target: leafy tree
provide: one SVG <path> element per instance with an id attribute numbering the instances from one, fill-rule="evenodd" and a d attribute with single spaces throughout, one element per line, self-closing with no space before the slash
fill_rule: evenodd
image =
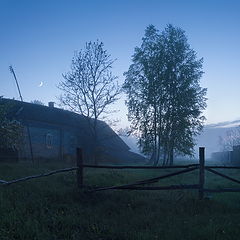
<path id="1" fill-rule="evenodd" d="M 31 101 L 31 103 L 44 106 L 44 103 L 39 100 L 35 100 Z"/>
<path id="2" fill-rule="evenodd" d="M 162 79 L 160 76 L 163 67 L 161 61 L 157 61 L 161 56 L 158 54 L 162 51 L 157 43 L 157 39 L 160 37 L 155 27 L 151 25 L 146 30 L 141 47 L 135 49 L 135 53 L 133 57 L 133 63 L 125 74 L 126 78 L 125 82 L 123 86 L 128 96 L 127 104 L 129 113 L 128 116 L 132 124 L 131 126 L 134 132 L 139 135 L 139 144 L 142 149 L 143 153 L 147 154 L 152 153 L 151 159 L 156 163 L 160 153 L 160 146 L 162 134 L 160 130 L 162 123 L 161 109 L 163 108 L 163 98 L 164 92 L 160 90 L 163 83 Z"/>
<path id="3" fill-rule="evenodd" d="M 95 42 L 88 42 L 83 50 L 77 52 L 73 58 L 70 71 L 63 75 L 64 80 L 60 82 L 59 87 L 63 92 L 60 98 L 62 104 L 66 106 L 71 110 L 85 116 L 92 130 L 94 140 L 95 150 L 97 147 L 98 138 L 97 133 L 97 129 L 98 119 L 102 119 L 108 116 L 111 112 L 108 107 L 117 100 L 120 93 L 120 88 L 117 81 L 117 77 L 112 74 L 111 69 L 114 62 L 106 51 L 102 42 L 97 41 Z"/>
<path id="4" fill-rule="evenodd" d="M 145 154 L 151 154 L 151 159 L 154 164 L 158 164 L 161 157 L 163 160 L 162 164 L 173 164 L 173 159 L 174 153 L 191 155 L 193 153 L 194 141 L 194 137 L 198 134 L 202 127 L 204 119 L 202 112 L 206 106 L 206 89 L 200 87 L 199 81 L 202 75 L 202 59 L 197 59 L 196 52 L 190 48 L 183 30 L 169 25 L 161 33 L 151 24 L 146 30 L 141 47 L 137 47 L 133 56 L 132 63 L 129 69 L 125 74 L 126 78 L 124 84 L 124 88 L 128 98 L 127 103 L 129 114 L 129 119 L 132 123 L 132 127 L 136 132 L 140 133 L 139 144 Z"/>
<path id="5" fill-rule="evenodd" d="M 0 97 L 0 137 L 1 135 L 0 142 L 0 148 L 10 148 L 14 150 L 19 149 L 23 138 L 23 127 L 18 121 L 9 119 L 7 115 L 11 107 L 9 104 L 2 103 L 2 97 Z"/>

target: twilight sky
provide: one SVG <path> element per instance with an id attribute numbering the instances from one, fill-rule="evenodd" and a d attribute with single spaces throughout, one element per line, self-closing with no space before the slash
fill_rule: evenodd
<path id="1" fill-rule="evenodd" d="M 153 24 L 157 29 L 161 30 L 169 23 L 184 29 L 191 47 L 198 53 L 198 57 L 204 57 L 203 69 L 205 73 L 201 81 L 202 87 L 208 88 L 208 107 L 204 114 L 207 118 L 207 123 L 214 123 L 226 121 L 240 120 L 240 4 L 239 0 L 167 0 L 91 0 L 85 1 L 77 0 L 0 0 L 0 94 L 5 97 L 19 99 L 13 76 L 9 73 L 9 65 L 12 64 L 17 75 L 24 100 L 29 101 L 37 99 L 45 103 L 52 101 L 59 102 L 56 98 L 60 93 L 56 86 L 62 78 L 62 74 L 69 70 L 74 51 L 79 50 L 84 47 L 85 42 L 99 40 L 104 42 L 105 47 L 112 57 L 117 59 L 113 68 L 113 73 L 118 76 L 120 84 L 124 81 L 123 72 L 128 70 L 135 47 L 140 45 L 145 29 L 149 24 Z M 113 107 L 120 110 L 115 117 L 121 120 L 120 125 L 124 127 L 127 123 L 126 116 L 127 110 L 124 104 L 124 97 Z"/>

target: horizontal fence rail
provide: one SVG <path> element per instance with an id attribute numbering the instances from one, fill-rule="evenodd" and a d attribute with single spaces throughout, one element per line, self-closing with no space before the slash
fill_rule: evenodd
<path id="1" fill-rule="evenodd" d="M 210 168 L 205 168 L 206 170 L 210 172 L 220 176 L 229 180 L 240 184 L 240 181 L 231 177 L 228 176 L 224 174 L 214 170 Z"/>
<path id="2" fill-rule="evenodd" d="M 240 192 L 240 188 L 227 188 L 213 189 L 206 189 L 208 188 L 204 189 L 204 192 L 211 192 L 215 193 L 230 192 Z"/>
<path id="3" fill-rule="evenodd" d="M 208 168 L 223 169 L 240 169 L 240 166 L 219 166 L 215 165 L 217 166 L 213 165 L 206 165 L 205 168 L 207 169 Z"/>
<path id="4" fill-rule="evenodd" d="M 197 169 L 197 167 L 194 167 L 187 169 L 172 173 L 153 178 L 147 179 L 130 184 L 128 184 L 117 186 L 105 187 L 101 188 L 97 188 L 93 190 L 91 190 L 91 192 L 96 191 L 108 190 L 119 189 L 127 189 L 127 188 L 135 186 L 140 185 L 148 184 L 157 182 L 162 179 L 167 178 L 178 175 L 192 171 L 196 169 Z M 141 188 L 137 189 L 140 190 L 140 189 Z"/>
<path id="5" fill-rule="evenodd" d="M 198 184 L 188 185 L 181 184 L 179 185 L 161 186 L 154 186 L 142 187 L 130 185 L 130 186 L 125 185 L 121 186 L 116 186 L 103 188 L 93 189 L 95 190 L 90 190 L 90 192 L 100 191 L 107 190 L 121 189 L 134 190 L 176 190 L 193 189 L 199 189 L 199 185 Z"/>
<path id="6" fill-rule="evenodd" d="M 199 166 L 199 164 L 180 165 L 168 166 L 131 166 L 125 165 L 127 166 L 122 166 L 100 165 L 91 165 L 83 164 L 83 166 L 81 167 L 88 168 L 96 168 L 113 169 L 170 169 L 183 168 L 187 168 L 192 167 Z"/>
<path id="7" fill-rule="evenodd" d="M 73 171 L 78 169 L 78 167 L 71 167 L 73 168 L 68 168 L 56 170 L 49 172 L 36 175 L 30 176 L 25 177 L 9 181 L 1 180 L 0 181 L 1 184 L 4 185 L 8 185 L 21 182 L 26 181 L 33 179 L 39 178 L 46 177 L 56 174 L 66 172 Z"/>
<path id="8" fill-rule="evenodd" d="M 240 188 L 221 188 L 213 189 L 205 187 L 205 171 L 207 171 L 236 183 L 240 184 L 240 180 L 233 178 L 213 169 L 240 169 L 240 166 L 227 166 L 209 165 L 205 165 L 205 148 L 201 147 L 199 149 L 199 163 L 197 164 L 182 165 L 168 166 L 128 166 L 130 165 L 122 166 L 98 165 L 91 165 L 83 163 L 83 156 L 82 149 L 77 148 L 76 153 L 76 160 L 77 166 L 75 167 L 60 169 L 44 173 L 12 180 L 8 181 L 0 179 L 0 185 L 5 186 L 30 180 L 39 178 L 46 177 L 60 173 L 64 173 L 72 171 L 76 171 L 77 185 L 79 189 L 87 188 L 87 192 L 93 192 L 109 190 L 175 190 L 194 190 L 198 190 L 199 194 L 199 199 L 203 199 L 205 192 L 221 193 L 222 192 L 240 192 Z M 91 186 L 87 186 L 83 185 L 84 175 L 84 168 L 105 169 L 143 169 L 147 170 L 154 169 L 158 170 L 161 169 L 183 169 L 181 170 L 162 175 L 157 177 L 141 180 L 133 183 L 114 186 L 92 188 Z M 199 175 L 198 184 L 184 184 L 165 186 L 142 186 L 140 185 L 152 184 L 157 182 L 163 179 L 194 171 L 195 170 L 199 170 Z"/>

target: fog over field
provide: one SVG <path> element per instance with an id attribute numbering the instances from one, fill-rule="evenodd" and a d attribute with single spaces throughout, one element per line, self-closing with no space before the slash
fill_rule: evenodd
<path id="1" fill-rule="evenodd" d="M 198 158 L 198 148 L 201 147 L 205 147 L 206 149 L 206 158 L 210 158 L 212 153 L 215 152 L 220 151 L 219 140 L 219 136 L 224 137 L 229 130 L 240 125 L 240 120 L 234 120 L 236 121 L 219 122 L 221 123 L 211 124 L 206 124 L 202 132 L 197 138 L 197 144 L 195 147 L 195 157 Z M 126 144 L 130 147 L 133 152 L 140 153 L 140 151 L 137 145 L 137 139 L 133 136 L 125 137 L 127 136 L 121 136 L 121 137 Z"/>
<path id="2" fill-rule="evenodd" d="M 237 120 L 233 121 L 223 122 L 215 124 L 210 124 L 205 126 L 202 133 L 198 136 L 197 140 L 198 144 L 197 143 L 196 149 L 197 150 L 199 146 L 207 147 L 206 148 L 206 157 L 209 158 L 211 157 L 211 153 L 215 152 L 220 151 L 219 141 L 219 137 L 225 137 L 227 132 L 228 131 L 232 128 L 234 128 L 240 125 L 240 120 Z M 196 150 L 196 155 L 197 155 L 197 151 Z"/>

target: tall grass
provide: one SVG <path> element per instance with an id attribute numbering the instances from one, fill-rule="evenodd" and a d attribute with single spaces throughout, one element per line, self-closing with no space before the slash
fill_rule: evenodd
<path id="1" fill-rule="evenodd" d="M 240 233 L 240 193 L 232 193 L 214 194 L 202 201 L 197 200 L 197 191 L 134 191 L 120 190 L 89 193 L 77 189 L 75 173 L 65 173 L 46 178 L 36 179 L 31 181 L 8 186 L 1 186 L 0 193 L 0 240 L 25 239 L 68 240 L 83 239 L 102 240 L 139 239 L 143 240 L 150 239 L 183 239 L 187 240 L 230 239 L 239 239 Z M 84 183 L 93 186 L 108 186 L 133 182 L 139 180 L 160 175 L 174 170 L 100 170 L 88 169 L 84 171 Z M 39 173 L 59 168 L 53 165 L 37 168 L 21 164 L 0 164 L 0 179 L 11 179 Z M 198 182 L 198 175 L 196 171 L 163 180 L 158 185 L 183 184 L 193 184 Z M 209 187 L 238 186 L 210 173 L 206 175 L 206 180 Z M 239 176 L 239 171 L 233 170 L 225 170 L 224 172 L 232 176 Z"/>

